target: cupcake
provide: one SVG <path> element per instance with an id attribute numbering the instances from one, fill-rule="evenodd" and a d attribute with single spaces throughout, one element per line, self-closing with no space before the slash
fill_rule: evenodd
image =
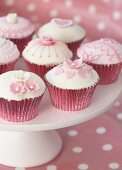
<path id="1" fill-rule="evenodd" d="M 4 73 L 1 75 L 0 76 L 0 90 L 1 88 L 0 97 L 0 117 L 4 119 L 5 120 L 15 122 L 21 122 L 30 120 L 34 118 L 38 115 L 40 102 L 44 93 L 45 89 L 45 85 L 43 81 L 40 77 L 33 73 L 19 70 L 20 71 L 11 71 Z"/>
<path id="2" fill-rule="evenodd" d="M 15 63 L 19 57 L 20 54 L 18 50 L 16 45 L 11 41 L 7 39 L 1 38 L 0 39 L 0 74 L 5 73 L 3 72 L 9 71 L 13 69 Z"/>
<path id="3" fill-rule="evenodd" d="M 122 64 L 122 45 L 112 39 L 109 39 L 105 38 L 107 39 L 102 39 L 92 42 L 88 43 L 83 46 L 79 48 L 77 54 L 79 58 L 82 58 L 82 60 L 89 64 L 96 70 L 100 77 L 100 81 L 99 84 L 104 85 L 109 84 L 115 82 L 118 78 L 119 74 L 121 70 Z"/>
<path id="4" fill-rule="evenodd" d="M 47 34 L 51 35 L 54 39 L 59 40 L 67 44 L 68 46 L 72 51 L 75 57 L 76 55 L 76 53 L 77 49 L 80 45 L 85 36 L 85 34 L 86 34 L 84 29 L 79 25 L 74 22 L 74 21 L 70 19 L 65 19 L 55 18 L 53 19 L 48 23 L 42 26 L 41 26 L 36 35 L 36 37 L 41 37 L 46 34 L 49 33 Z"/>
<path id="5" fill-rule="evenodd" d="M 64 63 L 57 66 L 53 68 L 53 69 L 46 73 L 45 78 L 46 82 L 51 98 L 53 105 L 57 108 L 66 111 L 77 111 L 85 108 L 89 106 L 91 99 L 91 98 L 98 83 L 99 79 L 99 77 L 96 71 L 90 66 L 84 63 L 83 64 L 81 59 L 75 60 L 73 63 L 70 59 L 66 59 Z"/>
<path id="6" fill-rule="evenodd" d="M 6 38 L 12 40 L 18 47 L 21 53 L 27 43 L 31 40 L 33 32 L 34 32 L 35 28 L 33 24 L 27 19 L 22 17 L 17 16 L 17 14 L 15 13 L 10 13 L 6 16 L 0 17 L 0 37 Z"/>
<path id="7" fill-rule="evenodd" d="M 49 36 L 44 36 L 40 39 L 36 39 L 31 41 L 24 50 L 23 52 L 23 56 L 25 60 L 27 65 L 30 70 L 31 71 L 37 74 L 41 77 L 43 78 L 45 73 L 51 69 L 55 66 L 59 64 L 63 63 L 65 57 L 70 58 L 72 58 L 72 53 L 68 48 L 63 42 L 54 40 L 54 39 Z"/>

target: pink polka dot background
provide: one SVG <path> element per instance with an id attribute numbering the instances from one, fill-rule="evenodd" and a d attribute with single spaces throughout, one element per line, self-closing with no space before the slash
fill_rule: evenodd
<path id="1" fill-rule="evenodd" d="M 45 165 L 39 167 L 31 168 L 26 168 L 26 170 L 122 170 L 122 102 L 121 98 L 119 102 L 118 100 L 113 107 L 108 111 L 101 116 L 95 119 L 77 126 L 72 127 L 59 130 L 63 138 L 64 143 L 63 150 L 57 158 L 53 161 Z M 81 25 L 86 29 L 87 33 L 87 37 L 86 41 L 97 39 L 101 37 L 111 37 L 121 42 L 122 40 L 122 0 L 23 0 L 0 0 L 0 15 L 5 15 L 9 12 L 18 12 L 18 14 L 27 17 L 31 20 L 38 26 L 44 23 L 53 17 L 58 17 L 71 18 Z M 25 168 L 14 168 L 6 167 L 1 165 L 0 170 L 25 170 Z"/>

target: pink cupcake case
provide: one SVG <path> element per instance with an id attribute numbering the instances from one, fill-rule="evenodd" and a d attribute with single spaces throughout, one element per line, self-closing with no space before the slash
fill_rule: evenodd
<path id="1" fill-rule="evenodd" d="M 122 137 L 121 130 L 122 112 L 121 108 L 122 104 L 122 100 L 120 98 L 116 103 L 110 110 L 101 116 L 95 119 L 84 124 L 60 130 L 61 135 L 64 139 L 64 148 L 61 154 L 53 161 L 45 165 L 39 167 L 33 168 L 28 168 L 26 169 L 33 170 L 70 170 L 97 170 L 102 168 L 102 170 L 113 170 L 111 169 L 122 170 L 122 165 L 121 154 L 122 156 L 121 143 Z M 110 37 L 115 39 L 121 42 L 122 40 L 121 27 L 122 29 L 122 14 L 121 12 L 122 8 L 122 4 L 121 0 L 114 1 L 108 0 L 87 0 L 89 1 L 81 0 L 30 0 L 25 0 L 24 3 L 20 0 L 0 0 L 0 15 L 4 15 L 10 12 L 17 12 L 21 15 L 26 17 L 33 21 L 37 27 L 41 24 L 46 22 L 53 17 L 62 17 L 73 18 L 77 22 L 84 26 L 87 33 L 87 37 L 85 41 L 95 40 L 102 37 Z M 26 168 L 13 168 L 8 167 L 1 165 L 0 168 L 2 170 L 25 170 Z M 4 132 L 0 132 L 5 138 L 6 132 L 2 131 Z M 2 121 L 0 126 L 2 129 Z M 120 86 L 121 82 L 117 85 Z M 104 92 L 103 96 L 106 94 Z M 9 127 L 12 128 L 10 124 Z M 61 140 L 58 138 L 59 142 Z M 58 123 L 60 124 L 60 120 Z"/>

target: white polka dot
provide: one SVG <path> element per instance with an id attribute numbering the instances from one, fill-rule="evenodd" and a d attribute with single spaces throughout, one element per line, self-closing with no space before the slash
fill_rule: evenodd
<path id="1" fill-rule="evenodd" d="M 15 0 L 6 0 L 5 4 L 8 6 L 13 6 L 15 4 Z"/>
<path id="2" fill-rule="evenodd" d="M 96 133 L 99 134 L 103 134 L 107 131 L 106 130 L 104 127 L 100 127 L 96 129 Z"/>
<path id="3" fill-rule="evenodd" d="M 34 15 L 31 17 L 32 21 L 36 22 L 39 21 L 39 16 L 35 15 Z"/>
<path id="4" fill-rule="evenodd" d="M 15 168 L 15 170 L 27 170 L 24 168 Z"/>
<path id="5" fill-rule="evenodd" d="M 47 3 L 51 1 L 49 0 L 43 0 L 43 2 Z"/>
<path id="6" fill-rule="evenodd" d="M 105 22 L 101 21 L 97 23 L 97 29 L 100 31 L 104 31 L 106 27 L 106 26 Z"/>
<path id="7" fill-rule="evenodd" d="M 73 137 L 78 135 L 78 132 L 75 130 L 69 130 L 68 133 L 68 135 Z"/>
<path id="8" fill-rule="evenodd" d="M 52 9 L 50 12 L 50 17 L 57 17 L 58 13 L 58 10 L 56 9 Z"/>
<path id="9" fill-rule="evenodd" d="M 79 170 L 87 170 L 89 168 L 87 164 L 81 163 L 83 164 L 79 164 L 78 167 Z"/>
<path id="10" fill-rule="evenodd" d="M 46 168 L 48 170 L 57 170 L 57 167 L 55 165 L 51 165 Z"/>
<path id="11" fill-rule="evenodd" d="M 89 5 L 88 9 L 89 13 L 94 14 L 95 14 L 96 10 L 96 6 L 94 4 L 90 4 L 92 5 Z"/>
<path id="12" fill-rule="evenodd" d="M 114 11 L 112 15 L 113 19 L 116 20 L 120 20 L 121 18 L 121 12 L 119 11 Z"/>
<path id="13" fill-rule="evenodd" d="M 105 151 L 109 151 L 113 149 L 111 148 L 113 148 L 111 144 L 106 144 L 102 146 L 102 149 Z"/>
<path id="14" fill-rule="evenodd" d="M 110 0 L 101 0 L 105 3 L 110 3 Z"/>
<path id="15" fill-rule="evenodd" d="M 65 6 L 68 7 L 72 7 L 73 5 L 73 4 L 72 0 L 65 0 Z"/>
<path id="16" fill-rule="evenodd" d="M 37 7 L 35 3 L 30 3 L 29 5 L 28 3 L 27 10 L 31 12 L 36 10 L 36 6 Z"/>
<path id="17" fill-rule="evenodd" d="M 118 113 L 117 115 L 117 119 L 122 120 L 122 113 Z"/>
<path id="18" fill-rule="evenodd" d="M 73 19 L 76 23 L 80 23 L 81 21 L 81 16 L 79 15 L 75 15 L 73 18 Z"/>
<path id="19" fill-rule="evenodd" d="M 120 102 L 118 100 L 115 104 L 115 106 L 120 106 Z"/>
<path id="20" fill-rule="evenodd" d="M 75 147 L 71 149 L 73 150 L 72 151 L 76 153 L 80 153 L 84 150 L 80 147 Z"/>
<path id="21" fill-rule="evenodd" d="M 118 163 L 114 162 L 113 162 L 109 164 L 109 168 L 112 169 L 118 169 L 120 167 Z"/>

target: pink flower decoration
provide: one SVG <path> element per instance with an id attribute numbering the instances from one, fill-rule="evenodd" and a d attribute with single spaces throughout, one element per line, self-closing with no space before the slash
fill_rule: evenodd
<path id="1" fill-rule="evenodd" d="M 92 53 L 88 55 L 86 52 L 84 52 L 83 57 L 84 61 L 89 63 L 93 61 L 96 61 L 100 59 L 101 55 L 94 55 L 94 57 Z"/>
<path id="2" fill-rule="evenodd" d="M 82 59 L 78 59 L 74 61 L 71 60 L 67 58 L 65 58 L 65 62 L 69 67 L 73 69 L 73 68 L 76 69 L 74 68 L 79 68 L 83 66 L 83 62 Z"/>
<path id="3" fill-rule="evenodd" d="M 51 23 L 55 24 L 60 28 L 65 28 L 69 27 L 73 25 L 73 20 L 69 19 L 67 19 L 55 18 L 51 20 Z"/>
<path id="4" fill-rule="evenodd" d="M 40 87 L 38 83 L 34 80 L 29 80 L 25 83 L 26 85 L 26 90 L 29 92 L 35 92 L 39 91 Z"/>
<path id="5" fill-rule="evenodd" d="M 86 75 L 86 71 L 82 69 L 81 68 L 78 72 L 80 77 L 84 77 L 85 79 Z"/>
<path id="6" fill-rule="evenodd" d="M 14 93 L 12 94 L 21 95 L 24 93 L 25 93 L 26 89 L 25 91 L 25 87 L 24 83 L 20 82 L 14 82 L 16 83 L 12 83 L 10 86 L 11 93 L 12 92 Z"/>
<path id="7" fill-rule="evenodd" d="M 65 68 L 64 70 L 62 66 L 64 65 L 62 64 L 56 67 L 55 75 L 58 76 L 60 74 L 65 74 L 66 78 L 69 79 L 73 77 L 77 74 L 81 77 L 85 78 L 87 74 L 91 74 L 91 76 L 95 75 L 93 73 L 93 68 L 89 65 L 86 64 L 82 62 L 82 59 L 78 59 L 74 61 L 71 60 L 67 58 L 65 58 L 65 63 L 64 61 L 65 66 L 69 69 L 66 71 Z"/>
<path id="8" fill-rule="evenodd" d="M 67 80 L 68 79 L 69 79 L 75 76 L 75 72 L 71 71 L 67 71 L 69 72 L 65 72 Z"/>
<path id="9" fill-rule="evenodd" d="M 84 76 L 87 74 L 91 74 L 92 78 L 94 76 L 93 71 L 92 73 L 93 69 L 92 66 L 84 64 L 82 69 L 82 71 L 83 69 L 82 74 L 84 70 Z M 80 74 L 81 74 L 81 73 L 80 72 Z"/>
<path id="10" fill-rule="evenodd" d="M 41 40 L 41 43 L 44 45 L 49 46 L 54 44 L 55 42 L 55 40 L 50 36 L 43 36 Z"/>

